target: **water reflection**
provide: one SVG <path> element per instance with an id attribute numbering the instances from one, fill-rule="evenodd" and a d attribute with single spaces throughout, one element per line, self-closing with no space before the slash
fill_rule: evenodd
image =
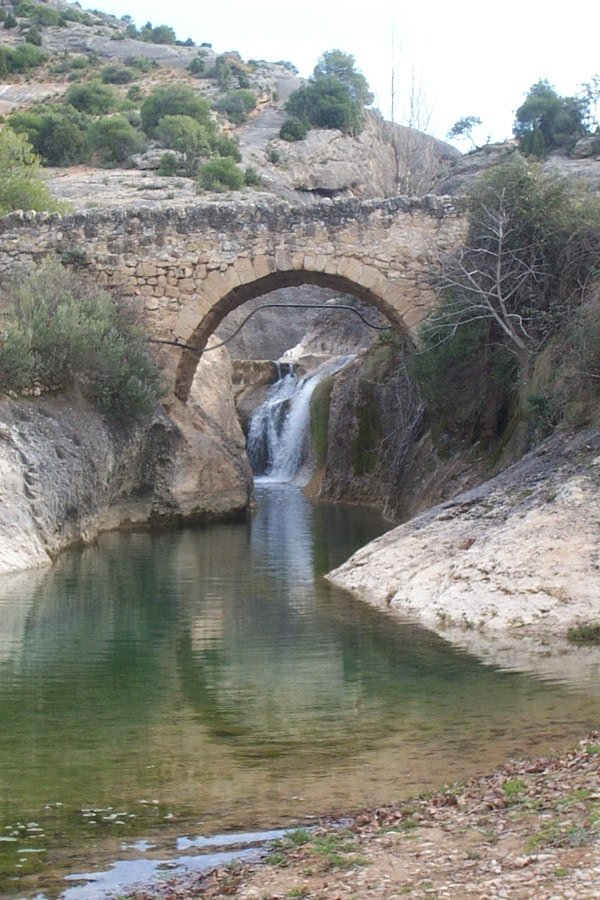
<path id="1" fill-rule="evenodd" d="M 593 689 L 573 693 L 563 684 L 548 684 L 486 665 L 429 633 L 357 603 L 326 585 L 320 576 L 386 527 L 372 510 L 312 506 L 289 485 L 259 486 L 259 510 L 252 521 L 162 534 L 111 534 L 87 549 L 65 554 L 54 568 L 0 580 L 0 834 L 11 834 L 17 821 L 41 820 L 53 859 L 80 846 L 83 832 L 98 846 L 98 830 L 115 831 L 114 817 L 81 812 L 112 806 L 132 835 L 151 824 L 203 820 L 205 833 L 224 827 L 273 825 L 314 813 L 378 802 L 476 770 L 505 756 L 574 737 L 597 720 L 600 702 Z M 18 860 L 9 843 L 0 844 L 0 871 Z"/>

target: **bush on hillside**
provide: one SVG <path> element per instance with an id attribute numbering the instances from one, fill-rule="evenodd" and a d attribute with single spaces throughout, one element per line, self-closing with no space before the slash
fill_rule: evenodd
<path id="1" fill-rule="evenodd" d="M 141 106 L 141 122 L 143 131 L 150 137 L 155 137 L 156 129 L 163 116 L 188 116 L 209 128 L 213 127 L 210 117 L 210 104 L 187 85 L 179 84 L 159 86 L 145 99 Z"/>
<path id="2" fill-rule="evenodd" d="M 205 163 L 200 168 L 198 181 L 199 185 L 202 189 L 220 192 L 231 190 L 240 190 L 244 185 L 244 173 L 237 167 L 234 159 L 230 157 L 219 157 Z"/>
<path id="3" fill-rule="evenodd" d="M 89 117 L 67 104 L 46 104 L 33 106 L 29 111 L 12 113 L 9 117 L 9 124 L 14 131 L 25 136 L 44 164 L 56 166 L 68 166 L 84 162 L 86 155 L 87 132 L 91 121 Z"/>
<path id="4" fill-rule="evenodd" d="M 241 125 L 247 118 L 249 113 L 255 109 L 257 101 L 256 96 L 252 91 L 245 89 L 237 89 L 239 90 L 230 91 L 216 103 L 216 109 L 227 117 L 232 124 Z"/>
<path id="5" fill-rule="evenodd" d="M 9 127 L 4 127 L 0 132 L 0 216 L 19 209 L 41 211 L 63 211 L 65 206 L 54 199 L 40 177 L 39 170 L 39 161 L 25 137 L 16 133 Z"/>
<path id="6" fill-rule="evenodd" d="M 144 344 L 131 326 L 124 320 L 112 298 L 90 279 L 68 270 L 55 260 L 49 260 L 25 277 L 8 285 L 4 295 L 5 314 L 0 321 L 0 384 L 3 392 L 28 393 L 41 390 L 59 391 L 77 387 L 109 417 L 115 419 L 127 419 L 150 413 L 160 393 L 158 371 L 146 353 Z"/>
<path id="7" fill-rule="evenodd" d="M 91 115 L 104 115 L 110 112 L 116 107 L 117 99 L 115 92 L 109 85 L 96 81 L 89 81 L 82 84 L 74 85 L 68 89 L 65 95 L 65 103 L 69 104 L 79 111 Z"/>
<path id="8" fill-rule="evenodd" d="M 240 163 L 242 158 L 237 139 L 233 138 L 226 134 L 220 132 L 213 135 L 210 142 L 212 152 L 220 157 L 230 157 L 236 162 Z"/>
<path id="9" fill-rule="evenodd" d="M 11 50 L 10 48 L 0 47 L 0 77 L 10 74 L 19 74 L 27 72 L 31 69 L 43 65 L 47 58 L 39 46 L 26 42 Z"/>
<path id="10" fill-rule="evenodd" d="M 286 109 L 290 116 L 301 121 L 307 129 L 311 127 L 330 129 L 338 129 L 347 134 L 357 136 L 365 125 L 365 106 L 372 102 L 373 98 L 365 78 L 355 67 L 353 56 L 338 50 L 325 52 L 313 70 L 313 74 L 307 83 L 291 94 L 286 104 Z"/>
<path id="11" fill-rule="evenodd" d="M 204 56 L 200 53 L 192 60 L 187 68 L 189 73 L 197 77 L 201 77 L 205 74 L 206 66 L 206 62 Z"/>
<path id="12" fill-rule="evenodd" d="M 298 117 L 293 116 L 285 120 L 281 127 L 279 134 L 281 139 L 290 142 L 304 140 L 309 130 L 308 125 Z"/>
<path id="13" fill-rule="evenodd" d="M 102 165 L 108 166 L 117 165 L 126 161 L 129 156 L 143 151 L 145 147 L 145 142 L 140 132 L 133 127 L 123 115 L 114 116 L 101 118 L 92 123 L 87 133 L 87 148 L 90 155 Z"/>
<path id="14" fill-rule="evenodd" d="M 545 80 L 541 80 L 531 87 L 524 102 L 516 111 L 513 131 L 519 142 L 519 148 L 524 154 L 542 157 L 547 156 L 550 151 L 557 149 L 570 150 L 586 132 L 584 125 L 585 103 L 581 98 L 559 96 L 553 87 Z"/>
<path id="15" fill-rule="evenodd" d="M 203 124 L 188 116 L 182 115 L 167 115 L 160 120 L 156 129 L 156 136 L 162 145 L 183 155 L 185 173 L 190 176 L 194 176 L 197 172 L 200 157 L 211 155 L 210 141 L 212 136 L 210 130 Z"/>
<path id="16" fill-rule="evenodd" d="M 117 63 L 104 66 L 100 72 L 101 81 L 105 84 L 126 84 L 130 83 L 134 80 L 135 76 L 131 69 Z"/>

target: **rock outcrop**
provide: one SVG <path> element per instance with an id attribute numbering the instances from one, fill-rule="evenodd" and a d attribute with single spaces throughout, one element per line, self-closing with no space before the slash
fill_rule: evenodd
<path id="1" fill-rule="evenodd" d="M 79 541 L 91 541 L 101 530 L 240 515 L 249 505 L 251 477 L 244 450 L 244 440 L 232 403 L 230 365 L 224 351 L 218 351 L 202 363 L 187 405 L 175 401 L 167 413 L 160 407 L 150 420 L 132 426 L 111 426 L 81 395 L 43 396 L 26 400 L 0 399 L 0 574 L 47 563 L 64 548 Z"/>
<path id="2" fill-rule="evenodd" d="M 502 632 L 564 634 L 569 626 L 600 618 L 598 524 L 600 520 L 600 432 L 588 431 L 570 437 L 557 433 L 497 477 L 419 515 L 358 551 L 349 561 L 328 576 L 332 582 L 370 602 L 445 634 L 447 628 L 479 629 Z"/>

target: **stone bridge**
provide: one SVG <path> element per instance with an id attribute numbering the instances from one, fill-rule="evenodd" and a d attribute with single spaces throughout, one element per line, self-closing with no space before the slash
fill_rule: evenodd
<path id="1" fill-rule="evenodd" d="M 13 213 L 0 220 L 0 277 L 55 253 L 67 264 L 88 269 L 102 283 L 119 294 L 131 306 L 138 321 L 152 339 L 178 342 L 202 349 L 225 315 L 246 301 L 279 288 L 309 283 L 342 291 L 366 300 L 410 334 L 431 308 L 435 299 L 423 276 L 439 252 L 454 246 L 464 234 L 465 220 L 460 208 L 450 197 L 396 198 L 381 200 L 327 200 L 307 206 L 294 206 L 280 200 L 247 202 L 202 202 L 188 207 L 91 210 L 66 215 L 26 212 Z M 158 354 L 173 391 L 183 400 L 187 398 L 199 356 L 190 350 L 164 346 Z"/>

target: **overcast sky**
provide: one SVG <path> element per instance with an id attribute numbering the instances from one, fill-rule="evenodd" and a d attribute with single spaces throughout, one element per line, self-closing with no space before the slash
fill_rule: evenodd
<path id="1" fill-rule="evenodd" d="M 367 78 L 379 109 L 389 118 L 392 72 L 395 76 L 395 121 L 402 121 L 412 80 L 421 95 L 421 120 L 429 119 L 429 132 L 441 138 L 461 116 L 479 116 L 484 122 L 477 138 L 500 140 L 511 136 L 514 112 L 533 83 L 544 77 L 563 95 L 572 95 L 600 69 L 598 42 L 600 31 L 600 4 L 595 0 L 575 0 L 568 4 L 552 5 L 542 0 L 504 0 L 494 4 L 473 0 L 403 3 L 396 0 L 301 0 L 297 3 L 271 0 L 217 0 L 197 5 L 181 0 L 98 0 L 100 10 L 120 16 L 130 14 L 138 27 L 150 19 L 153 25 L 165 24 L 173 26 L 179 39 L 192 38 L 196 43 L 211 42 L 215 51 L 238 50 L 244 59 L 290 60 L 304 76 L 309 76 L 321 52 L 337 48 L 354 55 L 357 67 Z"/>

